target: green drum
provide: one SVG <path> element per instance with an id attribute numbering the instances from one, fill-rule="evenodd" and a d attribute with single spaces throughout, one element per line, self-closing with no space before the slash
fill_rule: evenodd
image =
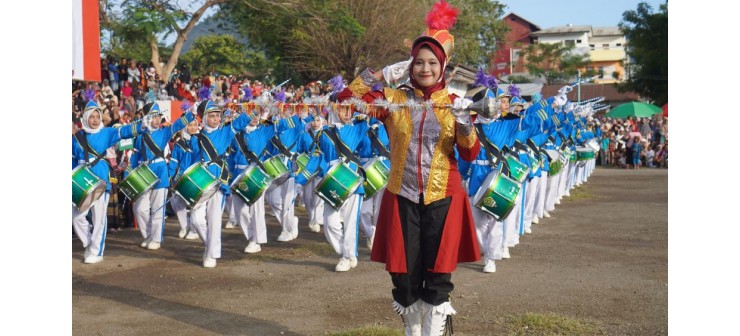
<path id="1" fill-rule="evenodd" d="M 253 205 L 263 194 L 268 189 L 272 183 L 271 177 L 258 166 L 256 164 L 252 163 L 242 172 L 236 177 L 231 186 L 231 190 L 249 205 Z"/>
<path id="2" fill-rule="evenodd" d="M 326 176 L 324 176 L 315 189 L 315 193 L 327 203 L 335 209 L 339 209 L 344 203 L 362 184 L 362 178 L 343 161 L 330 168 Z"/>
<path id="3" fill-rule="evenodd" d="M 306 168 L 310 160 L 310 156 L 306 153 L 301 153 L 296 159 L 296 175 L 302 174 L 307 181 L 310 180 L 318 174 L 318 170 L 314 170 L 313 172 L 309 172 Z"/>
<path id="4" fill-rule="evenodd" d="M 509 166 L 510 170 L 510 175 L 512 178 L 520 183 L 526 179 L 530 169 L 527 165 L 524 164 L 511 154 L 506 154 L 505 158 Z"/>
<path id="5" fill-rule="evenodd" d="M 382 189 L 387 185 L 390 169 L 388 161 L 376 157 L 364 165 L 365 176 L 365 180 L 363 185 L 365 194 L 363 199 L 368 199 L 376 195 L 376 193 Z"/>
<path id="6" fill-rule="evenodd" d="M 265 167 L 265 171 L 277 184 L 281 184 L 290 177 L 290 173 L 285 163 L 285 155 L 279 154 L 268 159 L 263 162 L 263 166 Z"/>
<path id="7" fill-rule="evenodd" d="M 134 203 L 142 194 L 151 189 L 160 181 L 154 172 L 145 164 L 130 171 L 128 175 L 119 185 L 119 187 L 126 197 Z"/>
<path id="8" fill-rule="evenodd" d="M 571 164 L 576 163 L 577 159 L 577 156 L 575 151 L 573 151 L 569 148 L 566 149 L 566 150 L 569 154 L 566 156 Z"/>
<path id="9" fill-rule="evenodd" d="M 478 208 L 500 221 L 504 220 L 511 212 L 516 202 L 516 199 L 520 191 L 521 187 L 520 183 L 494 170 L 489 174 L 481 185 L 474 198 L 474 205 Z"/>
<path id="10" fill-rule="evenodd" d="M 106 187 L 106 182 L 101 179 L 97 176 L 85 165 L 81 165 L 72 170 L 72 198 L 73 204 L 79 212 L 84 212 L 88 210 L 92 204 L 94 202 L 105 193 Z"/>
<path id="11" fill-rule="evenodd" d="M 563 166 L 563 164 L 561 160 L 553 160 L 551 161 L 550 162 L 548 176 L 554 176 L 558 175 L 561 171 Z"/>
<path id="12" fill-rule="evenodd" d="M 212 195 L 218 191 L 221 182 L 209 172 L 206 165 L 200 162 L 196 162 L 185 170 L 185 171 L 175 184 L 174 191 L 175 195 L 181 197 L 185 202 L 188 209 L 195 209 L 208 201 Z"/>
<path id="13" fill-rule="evenodd" d="M 587 161 L 595 158 L 595 152 L 592 148 L 588 147 L 580 147 L 576 149 L 577 164 L 579 167 L 583 167 Z"/>

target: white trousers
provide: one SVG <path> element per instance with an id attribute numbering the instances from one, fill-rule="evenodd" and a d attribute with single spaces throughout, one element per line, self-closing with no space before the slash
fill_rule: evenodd
<path id="1" fill-rule="evenodd" d="M 259 244 L 267 243 L 267 233 L 265 217 L 264 193 L 253 205 L 249 206 L 241 197 L 235 195 L 233 196 L 237 221 L 243 232 L 247 240 Z"/>
<path id="2" fill-rule="evenodd" d="M 566 194 L 569 179 L 570 179 L 572 165 L 569 163 L 567 163 L 562 170 L 560 174 L 561 174 L 561 178 L 559 184 L 559 190 L 557 198 L 560 198 Z"/>
<path id="3" fill-rule="evenodd" d="M 107 208 L 109 197 L 109 192 L 106 192 L 91 204 L 92 206 L 84 212 L 79 212 L 76 207 L 72 204 L 72 220 L 73 228 L 77 236 L 86 250 L 86 255 L 104 256 L 105 238 L 107 230 Z M 92 232 L 90 229 L 90 224 L 86 218 L 87 214 L 92 210 Z"/>
<path id="4" fill-rule="evenodd" d="M 266 201 L 269 205 L 274 215 L 277 219 L 281 226 L 283 231 L 292 232 L 290 233 L 297 232 L 298 228 L 298 219 L 294 214 L 295 183 L 294 178 L 291 177 L 282 184 L 278 185 L 274 184 L 266 191 L 267 195 Z"/>
<path id="5" fill-rule="evenodd" d="M 323 224 L 323 220 L 324 202 L 315 192 L 315 188 L 320 182 L 320 178 L 313 178 L 303 187 L 302 196 L 303 202 L 308 214 L 308 220 L 309 224 L 313 222 L 320 224 Z"/>
<path id="6" fill-rule="evenodd" d="M 172 209 L 175 213 L 181 228 L 182 229 L 188 229 L 190 225 L 189 220 L 190 220 L 186 203 L 182 198 L 178 196 L 174 196 L 170 202 Z"/>
<path id="7" fill-rule="evenodd" d="M 512 247 L 516 246 L 519 242 L 519 227 L 521 212 L 521 208 L 524 191 L 524 186 L 523 186 L 516 198 L 516 202 L 509 216 L 504 219 L 503 223 L 504 243 L 506 247 Z"/>
<path id="8" fill-rule="evenodd" d="M 538 183 L 537 192 L 535 202 L 534 211 L 534 215 L 538 218 L 543 218 L 545 207 L 546 196 L 547 194 L 548 172 L 542 170 Z"/>
<path id="9" fill-rule="evenodd" d="M 524 196 L 524 210 L 523 225 L 523 229 L 531 229 L 532 221 L 534 214 L 535 203 L 538 191 L 539 185 L 540 177 L 534 177 L 532 180 L 527 182 L 526 193 Z"/>
<path id="10" fill-rule="evenodd" d="M 160 243 L 163 241 L 163 237 L 165 222 L 165 208 L 164 204 L 167 196 L 168 188 L 159 188 L 150 190 L 141 195 L 133 205 L 133 210 L 141 233 L 144 239 Z"/>
<path id="11" fill-rule="evenodd" d="M 236 208 L 235 199 L 240 197 L 239 196 L 235 196 L 233 193 L 226 197 L 226 210 L 228 214 L 228 222 L 230 222 L 234 224 L 236 224 L 238 220 L 236 212 Z"/>
<path id="12" fill-rule="evenodd" d="M 221 233 L 222 215 L 225 201 L 222 189 L 218 190 L 206 203 L 191 211 L 191 222 L 196 232 L 204 242 L 205 246 L 204 259 L 207 257 L 217 259 L 221 257 Z"/>
<path id="13" fill-rule="evenodd" d="M 482 252 L 484 253 L 485 259 L 501 260 L 504 248 L 503 239 L 503 222 L 495 220 L 493 217 L 473 205 L 472 208 L 472 212 L 475 224 L 478 241 Z M 469 196 L 471 204 L 474 204 L 474 200 L 475 196 Z"/>
<path id="14" fill-rule="evenodd" d="M 361 207 L 363 202 L 362 195 L 352 194 L 338 211 L 330 206 L 325 206 L 323 214 L 325 235 L 328 241 L 337 253 L 343 258 L 355 258 L 358 254 L 357 249 L 358 241 L 358 237 L 357 233 Z"/>
<path id="15" fill-rule="evenodd" d="M 547 186 L 545 206 L 545 211 L 553 211 L 555 207 L 555 203 L 559 196 L 559 189 L 561 177 L 564 175 L 562 171 L 556 175 L 551 177 L 549 176 L 547 180 Z"/>
<path id="16" fill-rule="evenodd" d="M 373 237 L 375 230 L 378 215 L 382 198 L 385 188 L 381 188 L 374 196 L 369 199 L 363 199 L 362 203 L 361 214 L 361 222 L 360 226 L 363 232 L 367 238 Z"/>

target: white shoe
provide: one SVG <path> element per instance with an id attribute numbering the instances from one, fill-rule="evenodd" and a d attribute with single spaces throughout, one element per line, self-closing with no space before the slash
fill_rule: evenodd
<path id="1" fill-rule="evenodd" d="M 313 232 L 317 232 L 317 233 L 321 231 L 321 228 L 319 224 L 315 222 L 310 222 L 308 226 L 311 231 Z"/>
<path id="2" fill-rule="evenodd" d="M 160 242 L 152 241 L 145 247 L 150 250 L 156 250 L 160 248 L 161 244 Z"/>
<path id="3" fill-rule="evenodd" d="M 345 272 L 351 269 L 351 267 L 350 260 L 345 258 L 341 258 L 338 264 L 336 265 L 335 270 L 337 272 Z"/>
<path id="4" fill-rule="evenodd" d="M 190 231 L 185 237 L 186 240 L 190 240 L 197 239 L 199 238 L 198 234 L 194 231 Z"/>
<path id="5" fill-rule="evenodd" d="M 92 256 L 87 256 L 84 261 L 85 264 L 93 264 L 98 263 L 103 261 L 103 256 L 98 256 L 90 255 Z"/>
<path id="6" fill-rule="evenodd" d="M 555 203 L 556 205 L 560 205 L 561 203 L 560 198 L 556 200 Z"/>
<path id="7" fill-rule="evenodd" d="M 485 264 L 483 268 L 483 272 L 486 273 L 493 273 L 496 271 L 496 267 L 495 263 L 493 259 L 486 259 Z"/>
<path id="8" fill-rule="evenodd" d="M 529 234 L 533 233 L 532 232 L 531 228 L 524 228 L 524 233 Z"/>
<path id="9" fill-rule="evenodd" d="M 225 228 L 228 229 L 232 229 L 236 227 L 234 223 L 229 221 L 229 222 L 226 223 Z"/>
<path id="10" fill-rule="evenodd" d="M 146 248 L 147 248 L 147 247 L 151 241 L 151 240 L 152 239 L 148 238 L 146 239 L 141 243 L 141 247 Z"/>
<path id="11" fill-rule="evenodd" d="M 567 192 L 563 195 L 566 197 L 570 197 L 571 196 L 569 192 Z"/>
<path id="12" fill-rule="evenodd" d="M 532 223 L 535 224 L 539 224 L 539 217 L 535 216 L 534 216 L 532 220 Z"/>
<path id="13" fill-rule="evenodd" d="M 510 251 L 509 253 L 509 248 L 507 247 L 505 247 L 503 252 L 502 257 L 503 259 L 507 259 L 511 258 Z"/>
<path id="14" fill-rule="evenodd" d="M 183 237 L 184 239 L 187 234 L 187 229 L 185 228 L 181 228 L 181 229 L 178 234 L 178 237 L 182 239 Z"/>
<path id="15" fill-rule="evenodd" d="M 261 246 L 258 244 L 254 242 L 249 242 L 249 243 L 245 249 L 244 252 L 247 253 L 256 253 L 261 251 Z"/>
<path id="16" fill-rule="evenodd" d="M 291 228 L 292 230 L 292 239 L 296 239 L 298 236 L 299 231 L 298 228 L 298 218 L 294 216 L 293 219 L 293 224 Z"/>
<path id="17" fill-rule="evenodd" d="M 212 258 L 205 258 L 204 262 L 203 263 L 203 267 L 208 268 L 212 268 L 216 267 L 217 262 L 216 259 Z"/>
<path id="18" fill-rule="evenodd" d="M 543 215 L 545 219 L 546 218 L 550 218 L 552 216 L 548 213 L 550 212 L 545 211 Z"/>
<path id="19" fill-rule="evenodd" d="M 349 259 L 350 265 L 351 268 L 355 268 L 357 266 L 358 262 L 357 258 L 355 257 Z"/>
<path id="20" fill-rule="evenodd" d="M 283 242 L 287 242 L 288 241 L 293 240 L 293 234 L 290 232 L 286 231 L 282 231 L 280 235 L 278 236 L 277 241 Z"/>

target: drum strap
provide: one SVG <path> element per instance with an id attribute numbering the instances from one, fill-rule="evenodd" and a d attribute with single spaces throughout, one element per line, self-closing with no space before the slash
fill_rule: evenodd
<path id="1" fill-rule="evenodd" d="M 527 139 L 526 144 L 532 149 L 538 158 L 540 155 L 540 151 L 539 149 L 531 138 L 529 139 Z"/>
<path id="2" fill-rule="evenodd" d="M 378 153 L 378 154 L 387 158 L 390 158 L 390 153 L 380 141 L 378 136 L 377 133 L 377 129 L 375 128 L 371 128 L 368 130 L 368 134 L 370 138 L 372 146 L 373 146 Z"/>
<path id="3" fill-rule="evenodd" d="M 313 141 L 311 147 L 309 148 L 309 152 L 313 152 L 314 150 L 319 148 L 319 142 L 323 133 L 323 130 L 320 130 L 314 135 L 313 131 L 310 131 L 309 135 L 311 136 Z"/>
<path id="4" fill-rule="evenodd" d="M 191 150 L 190 146 L 188 142 L 181 138 L 179 140 L 178 138 L 177 145 L 178 145 L 184 150 L 188 152 L 191 152 Z"/>
<path id="5" fill-rule="evenodd" d="M 347 146 L 347 145 L 342 142 L 337 133 L 336 127 L 328 127 L 327 130 L 327 134 L 334 143 L 338 153 L 344 160 L 346 162 L 352 161 L 357 165 L 360 171 L 362 171 L 362 165 L 357 157 Z"/>
<path id="6" fill-rule="evenodd" d="M 93 167 L 106 155 L 105 151 L 99 154 L 95 150 L 90 147 L 86 137 L 82 130 L 75 134 L 75 135 L 79 143 L 85 151 L 88 157 L 86 160 L 88 159 L 90 154 L 94 155 L 95 159 L 88 166 Z M 106 160 L 105 161 L 109 166 L 110 168 L 110 163 Z"/>
<path id="7" fill-rule="evenodd" d="M 221 167 L 221 174 L 220 179 L 223 181 L 228 181 L 229 172 L 227 168 L 223 163 L 223 161 L 217 152 L 215 148 L 211 142 L 204 133 L 197 133 L 198 141 L 201 148 L 207 153 L 209 157 L 211 162 L 215 163 Z"/>
<path id="8" fill-rule="evenodd" d="M 277 135 L 273 137 L 270 140 L 274 147 L 278 149 L 279 152 L 287 157 L 292 157 L 292 153 L 290 151 L 295 145 L 297 142 L 297 140 L 290 146 L 286 148 L 282 142 Z"/>
<path id="9" fill-rule="evenodd" d="M 237 143 L 239 148 L 242 153 L 246 158 L 248 162 L 253 163 L 260 167 L 264 171 L 266 171 L 265 167 L 263 166 L 261 162 L 255 154 L 251 151 L 247 149 L 245 137 L 243 132 L 239 132 L 236 136 Z"/>
<path id="10" fill-rule="evenodd" d="M 502 172 L 508 175 L 509 173 L 509 169 L 507 161 L 503 157 L 502 151 L 497 148 L 485 135 L 485 133 L 482 127 L 482 124 L 479 123 L 475 125 L 479 135 L 478 139 L 479 138 L 485 149 L 491 166 L 493 167 L 499 163 L 497 162 L 502 162 Z"/>
<path id="11" fill-rule="evenodd" d="M 142 136 L 142 143 L 146 146 L 142 146 L 142 153 L 144 153 L 145 148 L 147 148 L 154 154 L 155 158 L 164 158 L 164 154 L 162 150 L 155 144 L 149 133 L 143 133 Z"/>

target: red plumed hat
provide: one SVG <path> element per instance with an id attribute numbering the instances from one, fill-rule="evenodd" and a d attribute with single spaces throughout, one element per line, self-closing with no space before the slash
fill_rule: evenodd
<path id="1" fill-rule="evenodd" d="M 459 11 L 444 0 L 441 0 L 434 4 L 431 10 L 427 15 L 425 20 L 427 28 L 413 43 L 412 48 L 424 41 L 429 41 L 438 45 L 445 53 L 447 63 L 448 63 L 454 51 L 454 36 L 447 31 L 452 28 L 456 22 Z"/>

